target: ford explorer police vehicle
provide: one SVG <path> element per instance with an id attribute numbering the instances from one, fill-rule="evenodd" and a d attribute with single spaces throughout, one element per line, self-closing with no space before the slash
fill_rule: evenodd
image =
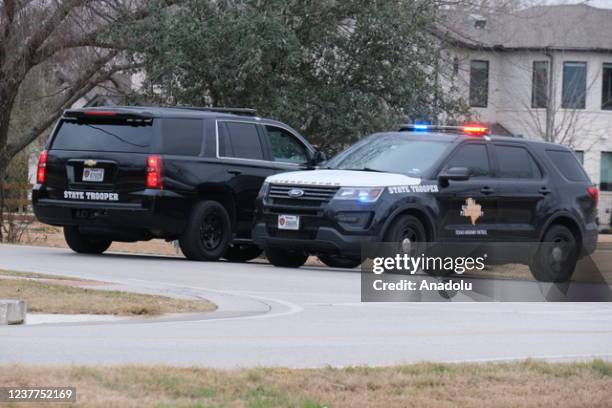
<path id="1" fill-rule="evenodd" d="M 310 255 L 316 255 L 329 266 L 352 267 L 359 265 L 362 244 L 380 242 L 521 242 L 550 242 L 549 253 L 530 257 L 529 265 L 536 279 L 544 281 L 564 281 L 570 278 L 578 258 L 595 250 L 597 238 L 596 211 L 599 192 L 593 185 L 571 150 L 561 145 L 509 137 L 487 136 L 488 130 L 483 126 L 441 127 L 410 125 L 397 132 L 373 134 L 331 159 L 324 169 L 275 175 L 267 178 L 259 194 L 253 233 L 254 241 L 264 249 L 270 262 L 277 266 L 300 267 Z"/>
<path id="2" fill-rule="evenodd" d="M 179 240 L 180 246 L 187 258 L 195 260 L 214 260 L 222 257 L 234 261 L 245 261 L 256 257 L 262 252 L 250 239 L 256 197 L 265 177 L 282 172 L 311 168 L 324 158 L 297 132 L 283 123 L 258 117 L 252 109 L 214 108 L 103 107 L 66 110 L 59 121 L 38 163 L 37 182 L 33 189 L 32 200 L 36 216 L 41 222 L 63 227 L 66 241 L 74 251 L 84 253 L 102 253 L 115 241 L 127 242 L 152 239 Z"/>

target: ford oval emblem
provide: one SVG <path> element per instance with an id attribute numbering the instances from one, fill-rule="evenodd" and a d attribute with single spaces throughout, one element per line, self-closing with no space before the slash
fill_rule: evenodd
<path id="1" fill-rule="evenodd" d="M 289 197 L 296 198 L 300 197 L 304 195 L 304 190 L 296 188 L 289 190 L 288 193 L 287 193 Z"/>

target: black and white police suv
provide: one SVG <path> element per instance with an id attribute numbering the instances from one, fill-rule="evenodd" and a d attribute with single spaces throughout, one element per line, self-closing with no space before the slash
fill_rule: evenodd
<path id="1" fill-rule="evenodd" d="M 594 252 L 597 239 L 596 210 L 599 192 L 593 185 L 571 150 L 561 145 L 507 137 L 487 136 L 488 130 L 481 126 L 451 127 L 432 127 L 409 124 L 400 131 L 371 135 L 333 158 L 320 170 L 279 174 L 267 178 L 259 194 L 253 236 L 255 243 L 264 248 L 269 261 L 277 266 L 300 267 L 310 255 L 317 255 L 327 265 L 337 267 L 354 267 L 360 264 L 361 244 L 381 242 L 476 242 L 554 242 L 554 257 L 533 257 L 529 264 L 536 279 L 546 281 L 563 281 L 569 278 L 579 257 Z"/>
<path id="2" fill-rule="evenodd" d="M 281 172 L 310 168 L 325 158 L 293 129 L 283 123 L 259 117 L 251 109 L 211 108 L 103 107 L 66 110 L 59 121 L 38 163 L 37 184 L 33 187 L 32 200 L 36 216 L 42 222 L 63 227 L 67 244 L 78 253 L 102 253 L 115 241 L 127 242 L 152 239 L 179 240 L 180 246 L 187 258 L 195 260 L 214 260 L 221 257 L 235 261 L 244 261 L 257 257 L 262 251 L 249 240 L 256 197 L 265 178 Z"/>

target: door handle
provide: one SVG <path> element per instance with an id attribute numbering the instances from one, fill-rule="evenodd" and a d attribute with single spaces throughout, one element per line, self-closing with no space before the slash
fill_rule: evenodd
<path id="1" fill-rule="evenodd" d="M 242 174 L 242 171 L 241 171 L 237 169 L 229 169 L 228 168 L 227 173 L 237 176 Z"/>
<path id="2" fill-rule="evenodd" d="M 552 192 L 553 191 L 548 188 L 549 187 L 544 186 L 539 189 L 539 193 L 544 194 L 544 195 L 548 194 Z"/>
<path id="3" fill-rule="evenodd" d="M 481 193 L 486 194 L 490 194 L 494 192 L 494 189 L 489 186 L 485 186 L 481 188 Z"/>

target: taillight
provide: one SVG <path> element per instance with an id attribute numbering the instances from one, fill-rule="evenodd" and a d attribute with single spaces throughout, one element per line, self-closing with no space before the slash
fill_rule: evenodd
<path id="1" fill-rule="evenodd" d="M 598 188 L 594 186 L 591 186 L 587 188 L 587 192 L 596 205 L 594 206 L 597 206 L 599 198 L 599 190 Z"/>
<path id="2" fill-rule="evenodd" d="M 40 154 L 37 167 L 37 183 L 42 184 L 44 184 L 46 180 L 46 170 L 48 154 L 47 150 L 43 150 Z"/>
<path id="3" fill-rule="evenodd" d="M 163 161 L 161 156 L 157 155 L 151 155 L 147 157 L 146 180 L 146 187 L 154 189 L 163 189 Z"/>

